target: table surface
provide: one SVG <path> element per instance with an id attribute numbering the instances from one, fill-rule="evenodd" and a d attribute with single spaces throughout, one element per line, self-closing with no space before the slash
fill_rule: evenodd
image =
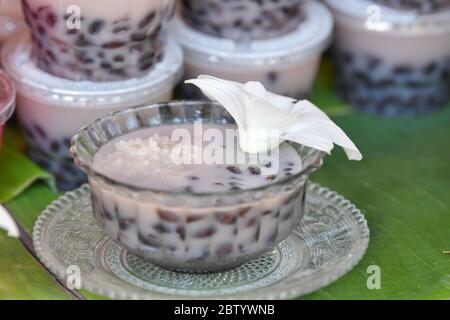
<path id="1" fill-rule="evenodd" d="M 340 193 L 357 205 L 365 214 L 371 230 L 371 239 L 369 248 L 361 263 L 345 276 L 331 285 L 301 299 L 450 299 L 450 197 L 450 108 L 420 118 L 386 119 L 354 112 L 333 96 L 329 66 L 326 62 L 322 68 L 318 83 L 311 99 L 325 110 L 348 134 L 360 149 L 365 157 L 362 162 L 348 162 L 341 150 L 335 149 L 332 156 L 327 158 L 323 168 L 313 176 L 313 180 Z M 0 299 L 104 299 L 87 291 L 70 291 L 46 270 L 34 256 L 31 241 L 32 228 L 41 211 L 58 196 L 43 182 L 37 182 L 20 195 L 5 205 L 19 223 L 23 230 L 21 240 L 7 237 L 5 232 L 0 231 Z M 367 284 L 370 274 L 367 269 L 375 264 L 381 270 L 381 289 L 369 290 Z"/>

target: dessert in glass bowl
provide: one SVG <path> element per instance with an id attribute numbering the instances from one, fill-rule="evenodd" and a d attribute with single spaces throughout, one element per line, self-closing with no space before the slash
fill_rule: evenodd
<path id="1" fill-rule="evenodd" d="M 72 80 L 112 81 L 145 76 L 163 57 L 166 40 L 161 31 L 163 27 L 173 12 L 174 0 L 157 0 L 153 1 L 141 0 L 109 0 L 107 6 L 103 0 L 22 0 L 25 19 L 32 31 L 32 37 L 33 49 L 40 68 L 56 76 Z"/>
<path id="2" fill-rule="evenodd" d="M 450 10 L 443 10 L 436 13 L 419 15 L 414 12 L 391 9 L 383 6 L 373 7 L 373 2 L 364 0 L 326 0 L 334 12 L 336 24 L 336 33 L 334 49 L 337 70 L 336 75 L 338 93 L 355 108 L 366 112 L 388 116 L 405 115 L 417 115 L 438 109 L 446 105 L 450 98 Z"/>
<path id="3" fill-rule="evenodd" d="M 148 259 L 152 262 L 167 268 L 186 271 L 217 271 L 237 266 L 264 252 L 286 238 L 303 215 L 305 184 L 310 173 L 321 166 L 323 154 L 300 146 L 283 145 L 280 152 L 282 167 L 272 176 L 261 176 L 261 168 L 271 163 L 236 165 L 232 164 L 216 165 L 173 165 L 170 156 L 172 145 L 167 141 L 171 133 L 182 125 L 186 130 L 193 131 L 193 119 L 205 122 L 206 127 L 222 130 L 235 127 L 225 109 L 212 102 L 188 102 L 176 102 L 137 108 L 106 116 L 82 130 L 73 140 L 76 163 L 87 173 L 91 187 L 95 217 L 109 236 L 133 252 Z M 89 134 L 92 130 L 103 140 L 94 142 Z M 101 129 L 111 125 L 108 135 Z"/>
<path id="4" fill-rule="evenodd" d="M 151 71 L 145 77 L 120 81 L 104 82 L 74 81 L 60 78 L 47 73 L 37 66 L 32 56 L 32 48 L 29 34 L 25 32 L 5 43 L 3 54 L 6 70 L 16 83 L 18 92 L 17 101 L 17 115 L 29 145 L 29 153 L 32 159 L 57 176 L 60 190 L 71 190 L 85 181 L 85 176 L 74 166 L 69 154 L 70 139 L 82 126 L 104 114 L 130 106 L 171 100 L 173 89 L 181 77 L 182 69 L 182 52 L 178 45 L 172 41 L 168 41 L 166 53 L 162 61 Z"/>
<path id="5" fill-rule="evenodd" d="M 333 29 L 333 18 L 328 9 L 322 4 L 316 1 L 308 1 L 304 6 L 306 20 L 299 27 L 287 34 L 270 39 L 254 40 L 245 43 L 213 36 L 197 31 L 179 18 L 174 19 L 172 27 L 172 34 L 183 47 L 185 58 L 185 79 L 190 79 L 202 74 L 207 74 L 222 78 L 241 82 L 252 81 L 260 81 L 268 90 L 284 95 L 299 98 L 307 96 L 313 85 L 320 63 L 322 54 L 327 48 L 330 43 Z M 183 87 L 183 97 L 187 99 L 195 99 L 204 98 L 196 88 Z"/>
<path id="6" fill-rule="evenodd" d="M 202 32 L 213 36 L 239 40 L 264 39 L 276 37 L 290 32 L 296 29 L 305 19 L 305 15 L 304 6 L 305 0 L 281 0 L 277 1 L 269 0 L 254 1 L 242 0 L 227 1 L 225 0 L 181 0 L 181 15 L 186 22 L 195 29 Z"/>
<path id="7" fill-rule="evenodd" d="M 15 88 L 14 84 L 6 74 L 0 69 L 0 151 L 1 151 L 3 140 L 3 133 L 5 124 L 9 118 L 10 118 L 14 111 L 15 105 Z"/>
<path id="8" fill-rule="evenodd" d="M 326 135 L 319 124 L 314 132 L 329 142 L 317 149 L 293 142 L 293 140 L 311 142 L 304 128 L 292 127 L 292 135 L 277 136 L 271 150 L 253 149 L 266 139 L 242 129 L 243 122 L 239 115 L 244 109 L 236 110 L 225 100 L 241 89 L 226 91 L 235 84 L 211 78 L 218 86 L 210 92 L 206 83 L 195 83 L 213 98 L 218 91 L 220 103 L 205 101 L 178 101 L 128 109 L 105 116 L 84 127 L 72 140 L 71 152 L 77 165 L 88 174 L 95 217 L 107 235 L 132 252 L 164 268 L 190 272 L 213 272 L 235 267 L 264 253 L 289 236 L 304 214 L 305 188 L 309 176 L 321 166 L 323 158 L 335 141 L 351 149 L 353 159 L 361 159 L 356 148 L 340 130 L 320 111 L 307 102 L 294 105 L 295 100 L 267 93 L 267 107 L 278 116 L 298 119 L 308 114 L 312 125 L 316 119 L 344 141 Z M 292 107 L 291 111 L 277 109 L 288 105 Z M 273 102 L 280 106 L 269 105 Z"/>

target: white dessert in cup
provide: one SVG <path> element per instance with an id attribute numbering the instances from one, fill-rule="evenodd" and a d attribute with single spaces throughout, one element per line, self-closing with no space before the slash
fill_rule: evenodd
<path id="1" fill-rule="evenodd" d="M 22 0 L 25 18 L 32 31 L 33 50 L 40 68 L 53 75 L 72 80 L 112 81 L 145 76 L 163 57 L 166 40 L 161 31 L 173 12 L 174 0 L 108 0 L 107 3 L 103 0 Z"/>
<path id="2" fill-rule="evenodd" d="M 133 108 L 105 116 L 84 127 L 72 140 L 71 152 L 77 165 L 87 173 L 91 189 L 94 215 L 106 234 L 125 248 L 155 264 L 169 269 L 186 272 L 215 272 L 235 267 L 265 253 L 287 237 L 304 215 L 305 187 L 309 176 L 321 166 L 324 155 L 333 148 L 333 142 L 343 146 L 350 159 L 359 160 L 362 156 L 345 134 L 322 112 L 310 103 L 272 94 L 265 91 L 261 84 L 255 82 L 244 85 L 211 77 L 204 77 L 191 82 L 201 88 L 205 94 L 220 103 L 201 101 L 180 101 Z M 269 122 L 273 128 L 260 134 L 250 129 L 260 125 L 266 129 Z M 255 108 L 266 109 L 267 120 L 254 114 Z M 231 139 L 227 132 L 239 129 Z M 214 161 L 210 162 L 208 156 L 214 154 Z M 272 141 L 266 133 L 274 133 Z M 254 117 L 245 116 L 249 111 Z"/>
<path id="3" fill-rule="evenodd" d="M 432 14 L 420 15 L 412 11 L 396 10 L 381 6 L 373 6 L 372 1 L 360 0 L 325 0 L 333 10 L 336 23 L 336 33 L 334 50 L 337 70 L 336 75 L 339 94 L 355 108 L 367 112 L 389 116 L 422 114 L 443 107 L 450 100 L 450 10 L 445 10 Z"/>
<path id="4" fill-rule="evenodd" d="M 179 18 L 173 20 L 172 33 L 183 47 L 185 56 L 185 79 L 197 77 L 202 74 L 207 74 L 230 80 L 244 82 L 253 80 L 261 82 L 269 90 L 276 93 L 299 98 L 305 97 L 310 91 L 314 83 L 321 59 L 322 54 L 330 44 L 333 26 L 333 20 L 331 14 L 324 5 L 315 1 L 308 1 L 304 7 L 307 18 L 298 28 L 287 34 L 272 39 L 256 40 L 243 43 L 237 41 L 211 36 L 195 30 Z M 196 88 L 183 88 L 183 98 L 197 99 L 202 97 Z"/>
<path id="5" fill-rule="evenodd" d="M 72 189 L 85 181 L 85 177 L 73 164 L 69 154 L 70 139 L 81 127 L 102 115 L 134 105 L 166 101 L 171 99 L 174 87 L 180 79 L 182 72 L 182 51 L 175 42 L 169 41 L 167 45 L 167 51 L 163 60 L 146 77 L 121 81 L 105 82 L 73 81 L 56 77 L 40 69 L 32 58 L 31 51 L 30 37 L 28 33 L 23 33 L 7 42 L 3 52 L 6 70 L 16 83 L 18 92 L 17 99 L 17 115 L 28 142 L 30 156 L 48 170 L 56 175 L 60 189 L 65 190 Z"/>

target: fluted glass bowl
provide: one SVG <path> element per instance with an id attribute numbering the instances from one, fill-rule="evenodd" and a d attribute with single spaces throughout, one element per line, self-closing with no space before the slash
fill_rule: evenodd
<path id="1" fill-rule="evenodd" d="M 303 164 L 301 172 L 286 179 L 257 188 L 216 193 L 170 192 L 159 190 L 146 189 L 122 183 L 93 170 L 93 159 L 98 150 L 104 145 L 115 138 L 134 131 L 150 127 L 192 123 L 200 121 L 206 124 L 234 124 L 234 120 L 226 110 L 218 104 L 204 101 L 180 101 L 132 108 L 105 116 L 84 127 L 72 140 L 71 152 L 75 162 L 88 176 L 92 194 L 94 216 L 109 237 L 132 252 L 164 268 L 187 272 L 208 272 L 219 271 L 235 267 L 263 254 L 288 237 L 294 228 L 304 215 L 305 193 L 305 184 L 311 173 L 319 169 L 325 153 L 296 144 L 292 145 L 300 156 Z"/>

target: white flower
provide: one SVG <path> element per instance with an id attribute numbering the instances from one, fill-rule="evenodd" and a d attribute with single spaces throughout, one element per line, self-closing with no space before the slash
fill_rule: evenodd
<path id="1" fill-rule="evenodd" d="M 16 238 L 19 238 L 20 234 L 18 227 L 14 220 L 4 207 L 0 205 L 0 229 L 3 229 L 7 231 L 8 236 Z"/>
<path id="2" fill-rule="evenodd" d="M 195 79 L 186 81 L 186 83 L 193 84 L 200 88 L 205 95 L 212 100 L 217 101 L 229 112 L 236 122 L 239 130 L 240 146 L 243 151 L 250 153 L 264 152 L 275 148 L 284 141 L 292 141 L 302 145 L 330 153 L 336 144 L 342 147 L 350 160 L 362 160 L 362 155 L 354 144 L 340 128 L 320 109 L 307 100 L 297 101 L 291 98 L 268 92 L 260 82 L 249 82 L 245 84 L 224 80 L 210 76 L 202 75 Z"/>

